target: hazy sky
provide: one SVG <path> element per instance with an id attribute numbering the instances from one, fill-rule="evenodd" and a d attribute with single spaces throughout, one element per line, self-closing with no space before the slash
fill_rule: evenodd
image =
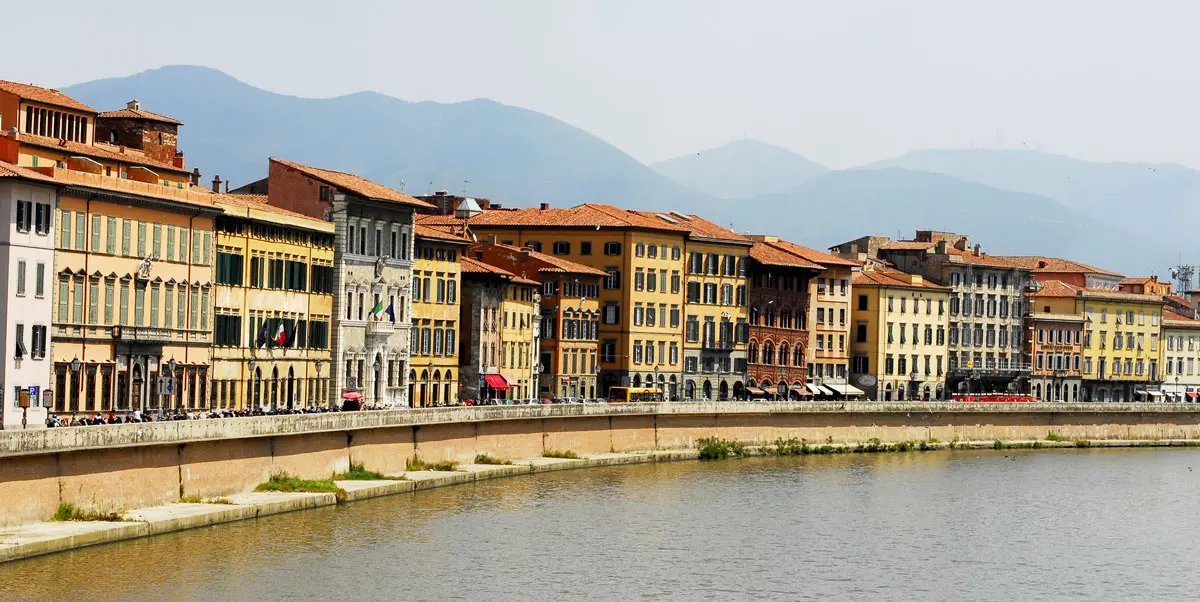
<path id="1" fill-rule="evenodd" d="M 9 52 L 0 66 L 0 78 L 56 86 L 127 74 L 166 64 L 196 64 L 217 68 L 258 87 L 301 96 L 332 96 L 368 89 L 410 100 L 457 101 L 482 97 L 547 113 L 600 136 L 641 160 L 656 161 L 749 136 L 782 146 L 832 167 L 849 167 L 923 147 L 1030 147 L 1094 160 L 1173 161 L 1200 168 L 1200 70 L 1194 60 L 1200 56 L 1200 3 L 1192 1 L 1033 0 L 775 1 L 730 0 L 373 2 L 306 0 L 272 2 L 211 0 L 115 6 L 107 2 L 62 0 L 48 13 L 43 3 L 7 2 L 0 18 Z"/>

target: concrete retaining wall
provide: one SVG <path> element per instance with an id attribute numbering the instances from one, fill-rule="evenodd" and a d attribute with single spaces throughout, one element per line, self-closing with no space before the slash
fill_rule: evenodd
<path id="1" fill-rule="evenodd" d="M 307 478 L 325 478 L 359 463 L 382 473 L 400 473 L 411 458 L 471 462 L 479 452 L 502 458 L 538 457 L 545 450 L 570 450 L 581 454 L 693 448 L 701 437 L 716 437 L 766 445 L 780 438 L 799 438 L 814 442 L 856 443 L 875 438 L 888 442 L 937 439 L 943 441 L 1038 440 L 1052 431 L 1068 439 L 1103 440 L 1200 439 L 1200 408 L 1190 405 L 1154 404 L 793 404 L 695 403 L 462 408 L 270 417 L 0 432 L 0 525 L 8 526 L 48 519 L 62 502 L 85 509 L 113 511 L 166 503 L 190 495 L 213 497 L 247 492 L 276 472 L 286 472 Z"/>

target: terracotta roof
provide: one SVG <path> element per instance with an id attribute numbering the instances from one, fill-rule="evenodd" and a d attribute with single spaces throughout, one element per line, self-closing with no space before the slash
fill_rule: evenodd
<path id="1" fill-rule="evenodd" d="M 44 182 L 53 183 L 54 179 L 48 176 L 33 170 L 6 162 L 0 161 L 0 178 L 20 178 L 40 181 Z"/>
<path id="2" fill-rule="evenodd" d="M 1042 288 L 1029 296 L 1033 297 L 1054 298 L 1073 298 L 1078 296 L 1078 293 L 1081 289 L 1057 280 L 1050 280 L 1042 282 Z"/>
<path id="3" fill-rule="evenodd" d="M 1164 296 L 1164 299 L 1180 305 L 1190 306 L 1190 302 L 1184 298 L 1174 294 Z"/>
<path id="4" fill-rule="evenodd" d="M 1151 282 L 1152 279 L 1148 277 L 1128 277 L 1120 280 L 1118 284 L 1120 285 L 1131 284 L 1145 284 Z"/>
<path id="5" fill-rule="evenodd" d="M 54 183 L 63 186 L 71 186 L 95 189 L 118 193 L 205 207 L 215 207 L 213 200 L 214 195 L 208 190 L 201 187 L 189 187 L 181 189 L 171 186 L 163 186 L 157 183 L 147 183 L 55 167 L 39 167 L 25 170 L 32 171 L 45 175 Z"/>
<path id="6" fill-rule="evenodd" d="M 862 264 L 853 260 L 840 257 L 819 251 L 781 239 L 771 241 L 767 241 L 766 244 L 811 262 L 825 266 L 841 266 L 858 267 Z"/>
<path id="7" fill-rule="evenodd" d="M 125 108 L 118 110 L 99 113 L 96 117 L 103 118 L 145 119 L 144 120 L 156 121 L 176 125 L 183 125 L 183 123 L 175 119 L 145 110 Z"/>
<path id="8" fill-rule="evenodd" d="M 820 271 L 824 269 L 823 266 L 800 257 L 773 247 L 764 242 L 756 242 L 750 250 L 750 257 L 765 265 L 802 268 Z"/>
<path id="9" fill-rule="evenodd" d="M 470 224 L 480 227 L 538 227 L 572 229 L 587 228 L 601 228 L 644 229 L 685 233 L 687 229 L 658 218 L 648 218 L 636 212 L 596 203 L 586 203 L 568 208 L 552 208 L 544 209 L 536 208 L 485 210 L 470 220 Z"/>
<path id="10" fill-rule="evenodd" d="M 56 90 L 8 81 L 0 80 L 0 90 L 10 93 L 26 100 L 91 113 L 96 113 L 95 109 L 72 98 Z"/>
<path id="11" fill-rule="evenodd" d="M 180 173 L 191 173 L 186 169 L 177 167 L 173 164 L 156 160 L 135 149 L 128 149 L 123 153 L 119 151 L 120 147 L 111 147 L 116 150 L 110 150 L 104 146 L 80 143 L 23 133 L 18 136 L 19 143 L 26 145 L 39 146 L 69 155 L 73 154 L 87 156 L 112 161 L 145 166 L 155 169 L 165 170 Z"/>
<path id="12" fill-rule="evenodd" d="M 684 214 L 676 212 L 662 212 L 632 211 L 630 212 L 652 220 L 659 220 L 665 223 L 678 226 L 689 231 L 689 233 L 698 237 L 748 243 L 752 242 L 749 238 L 696 215 L 692 214 Z"/>
<path id="13" fill-rule="evenodd" d="M 414 234 L 419 238 L 423 238 L 465 244 L 472 242 L 467 238 L 453 233 L 442 228 L 425 225 L 419 223 L 414 226 Z"/>
<path id="14" fill-rule="evenodd" d="M 268 204 L 268 199 L 267 195 L 222 193 L 220 194 L 212 194 L 212 199 L 217 205 L 241 207 L 258 210 L 322 225 L 322 230 L 334 231 L 330 222 Z"/>
<path id="15" fill-rule="evenodd" d="M 1002 256 L 995 256 L 982 252 L 977 255 L 972 251 L 963 251 L 953 247 L 948 247 L 947 253 L 950 257 L 959 257 L 959 262 L 988 267 L 1013 268 L 1026 269 Z"/>
<path id="16" fill-rule="evenodd" d="M 865 270 L 854 273 L 852 280 L 853 286 L 877 286 L 893 288 L 927 289 L 938 290 L 949 290 L 949 287 L 939 285 L 924 279 L 918 283 L 912 283 L 910 275 L 904 272 L 888 268 L 877 267 L 873 269 Z"/>
<path id="17" fill-rule="evenodd" d="M 528 253 L 530 257 L 547 264 L 548 267 L 539 268 L 539 272 L 543 271 L 590 275 L 608 277 L 608 272 L 555 256 L 542 253 L 529 248 L 519 248 L 515 246 L 498 243 L 485 243 L 509 250 L 515 253 Z"/>
<path id="18" fill-rule="evenodd" d="M 935 247 L 937 243 L 933 242 L 900 240 L 896 241 L 891 241 L 880 246 L 880 250 L 926 250 Z"/>
<path id="19" fill-rule="evenodd" d="M 1071 273 L 1098 274 L 1120 278 L 1120 274 L 1075 261 L 1059 258 L 1039 256 L 1002 256 L 1001 258 L 1012 263 L 1018 267 L 1029 269 L 1036 273 Z"/>
<path id="20" fill-rule="evenodd" d="M 433 205 L 353 174 L 312 167 L 297 163 L 271 157 L 271 161 L 299 171 L 313 178 L 321 180 L 331 185 L 367 199 L 389 201 L 412 206 L 431 208 Z"/>
<path id="21" fill-rule="evenodd" d="M 1181 322 L 1185 322 L 1196 327 L 1200 327 L 1200 320 L 1185 316 L 1169 310 L 1164 310 L 1163 317 L 1164 321 Z"/>
<path id="22" fill-rule="evenodd" d="M 520 277 L 502 268 L 488 264 L 470 257 L 462 256 L 462 273 L 467 274 L 490 274 L 508 278 L 511 282 L 536 286 L 541 284 L 536 281 Z"/>

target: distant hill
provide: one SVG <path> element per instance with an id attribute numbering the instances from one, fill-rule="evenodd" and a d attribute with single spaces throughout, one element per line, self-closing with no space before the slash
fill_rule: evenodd
<path id="1" fill-rule="evenodd" d="M 866 167 L 891 167 L 947 174 L 960 179 L 1011 190 L 1045 196 L 1098 220 L 1152 237 L 1194 241 L 1194 225 L 1200 216 L 1200 172 L 1176 164 L 1100 163 L 1033 151 L 973 149 L 916 150 L 896 158 L 872 164 Z M 1190 241 L 1187 246 L 1190 250 L 1198 245 Z"/>
<path id="2" fill-rule="evenodd" d="M 657 172 L 700 193 L 720 198 L 745 197 L 784 191 L 827 172 L 827 168 L 791 151 L 754 140 L 740 140 L 715 148 L 649 165 Z"/>
<path id="3" fill-rule="evenodd" d="M 825 248 L 866 234 L 909 238 L 917 228 L 948 230 L 970 235 L 973 242 L 981 243 L 984 251 L 993 254 L 1038 254 L 1070 258 L 1131 275 L 1163 272 L 1177 254 L 1169 245 L 1101 222 L 1046 197 L 999 189 L 938 174 L 897 169 L 864 169 L 831 172 L 806 182 L 786 192 L 711 203 L 706 209 L 712 220 L 741 232 L 748 231 L 776 234 L 815 248 Z"/>
<path id="4" fill-rule="evenodd" d="M 218 173 L 235 187 L 265 176 L 269 155 L 361 175 L 414 194 L 446 189 L 459 194 L 466 185 L 468 192 L 511 204 L 609 202 L 654 209 L 683 207 L 702 199 L 699 194 L 660 175 L 601 139 L 546 115 L 482 99 L 458 103 L 409 102 L 369 91 L 328 99 L 301 98 L 266 92 L 210 68 L 172 65 L 120 78 L 99 80 L 71 86 L 63 91 L 101 110 L 122 107 L 136 97 L 144 108 L 182 120 L 181 143 L 189 166 L 200 167 L 206 182 Z"/>

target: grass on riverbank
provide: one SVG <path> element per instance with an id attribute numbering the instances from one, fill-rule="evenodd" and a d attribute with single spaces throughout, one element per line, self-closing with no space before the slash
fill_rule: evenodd
<path id="1" fill-rule="evenodd" d="M 199 503 L 225 505 L 234 505 L 235 503 L 226 497 L 205 498 L 197 495 L 182 497 L 177 503 Z"/>
<path id="2" fill-rule="evenodd" d="M 547 450 L 542 453 L 542 457 L 548 458 L 567 459 L 580 459 L 580 456 L 576 452 L 568 450 Z"/>
<path id="3" fill-rule="evenodd" d="M 406 461 L 406 471 L 432 471 L 453 472 L 458 470 L 459 463 L 452 461 L 444 461 L 429 463 L 418 457 L 413 458 L 413 459 Z"/>
<path id="4" fill-rule="evenodd" d="M 745 445 L 739 442 L 716 438 L 702 438 L 697 441 L 699 452 L 699 459 L 704 460 L 713 460 L 726 459 L 732 456 L 742 456 L 746 454 L 746 449 Z"/>
<path id="5" fill-rule="evenodd" d="M 398 480 L 405 480 L 405 477 L 401 475 L 396 477 L 388 476 L 378 472 L 366 470 L 362 463 L 356 464 L 352 463 L 348 472 L 333 474 L 332 481 L 354 480 L 369 481 Z"/>
<path id="6" fill-rule="evenodd" d="M 334 483 L 333 479 L 313 480 L 301 479 L 287 473 L 278 473 L 271 476 L 268 481 L 258 485 L 254 490 L 258 492 L 298 492 L 321 493 L 333 493 L 337 501 L 342 504 L 346 499 L 346 491 Z"/>
<path id="7" fill-rule="evenodd" d="M 474 464 L 485 465 L 511 465 L 513 464 L 511 460 L 502 460 L 485 453 L 481 453 L 476 456 L 474 460 Z"/>
<path id="8" fill-rule="evenodd" d="M 106 512 L 86 511 L 76 508 L 73 504 L 67 503 L 63 503 L 58 506 L 54 515 L 51 520 L 59 522 L 70 521 L 90 521 L 113 522 L 130 522 L 130 519 L 126 519 L 123 515 L 123 511 Z"/>

